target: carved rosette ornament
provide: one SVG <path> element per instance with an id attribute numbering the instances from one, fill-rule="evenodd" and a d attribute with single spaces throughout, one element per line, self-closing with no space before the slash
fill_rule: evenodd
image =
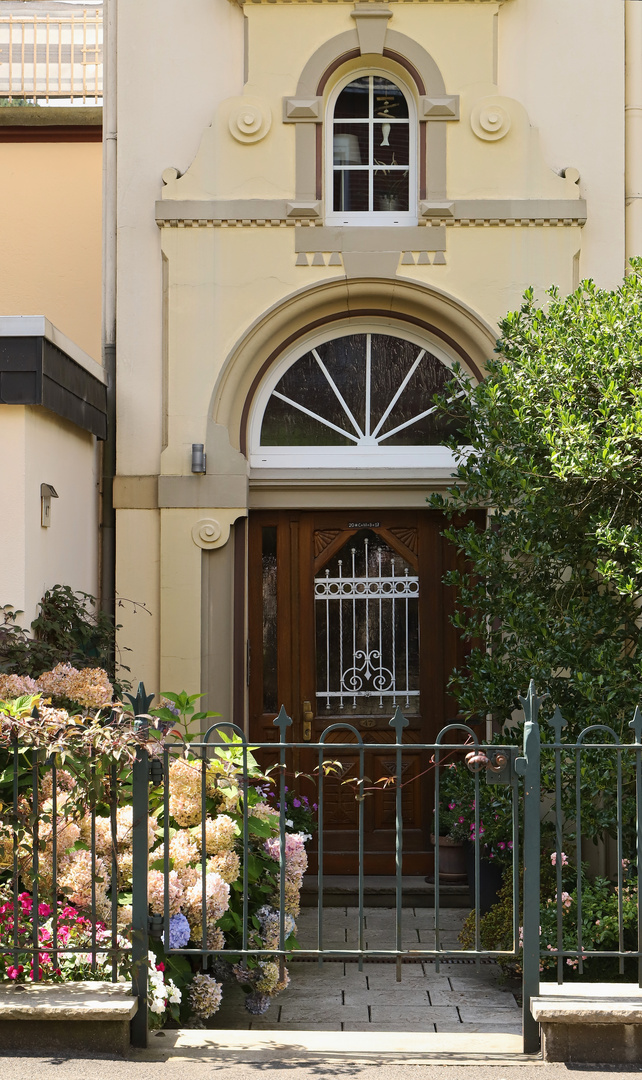
<path id="1" fill-rule="evenodd" d="M 476 136 L 485 141 L 497 141 L 505 137 L 511 128 L 511 114 L 506 100 L 498 98 L 488 98 L 474 105 L 470 120 L 472 129 Z"/>
<path id="2" fill-rule="evenodd" d="M 259 141 L 265 137 L 270 130 L 272 119 L 271 110 L 267 104 L 258 99 L 243 98 L 231 99 L 228 103 L 228 123 L 230 132 L 237 141 L 244 143 L 251 143 Z"/>

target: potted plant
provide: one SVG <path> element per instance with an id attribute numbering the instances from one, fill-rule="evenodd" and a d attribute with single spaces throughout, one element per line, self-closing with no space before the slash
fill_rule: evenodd
<path id="1" fill-rule="evenodd" d="M 480 914 L 485 914 L 495 902 L 502 883 L 503 868 L 511 862 L 513 849 L 512 830 L 512 809 L 510 791 L 502 786 L 486 784 L 485 778 L 480 778 L 478 820 L 476 816 L 475 778 L 462 760 L 445 765 L 440 781 L 440 810 L 439 831 L 454 844 L 461 845 L 463 861 L 473 904 L 475 899 L 476 861 L 475 857 L 476 819 L 479 825 Z M 442 850 L 440 842 L 440 880 Z"/>

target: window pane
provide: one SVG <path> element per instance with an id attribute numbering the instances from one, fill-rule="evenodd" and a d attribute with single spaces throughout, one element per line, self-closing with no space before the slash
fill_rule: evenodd
<path id="1" fill-rule="evenodd" d="M 409 126 L 404 123 L 399 124 L 383 123 L 375 122 L 373 130 L 373 154 L 375 162 L 390 165 L 409 165 Z"/>
<path id="2" fill-rule="evenodd" d="M 276 525 L 262 528 L 262 590 L 263 612 L 263 712 L 276 712 L 278 708 L 277 661 L 277 530 Z"/>
<path id="3" fill-rule="evenodd" d="M 369 129 L 367 124 L 354 123 L 350 124 L 335 124 L 333 140 L 333 165 L 367 165 L 369 161 Z"/>
<path id="4" fill-rule="evenodd" d="M 370 77 L 366 76 L 356 80 L 348 85 L 340 94 L 336 102 L 334 115 L 338 118 L 359 117 L 369 117 L 369 91 Z"/>
<path id="5" fill-rule="evenodd" d="M 374 175 L 374 210 L 384 212 L 396 212 L 408 210 L 409 205 L 408 178 L 408 170 L 382 169 L 376 171 Z"/>
<path id="6" fill-rule="evenodd" d="M 354 441 L 334 430 L 335 426 L 356 436 L 355 430 L 313 355 L 308 353 L 289 369 L 276 386 L 277 391 L 330 423 L 333 427 L 324 424 L 273 395 L 270 399 L 264 416 L 261 439 L 262 445 L 351 445 Z"/>
<path id="7" fill-rule="evenodd" d="M 327 369 L 329 374 L 361 430 L 365 432 L 365 401 L 366 381 L 365 372 L 366 334 L 356 335 L 352 334 L 336 338 L 317 347 L 317 351 Z"/>
<path id="8" fill-rule="evenodd" d="M 404 95 L 400 88 L 383 77 L 374 76 L 373 103 L 374 117 L 409 118 L 408 105 Z"/>
<path id="9" fill-rule="evenodd" d="M 340 212 L 367 212 L 369 208 L 369 173 L 367 169 L 354 169 L 348 170 L 334 169 L 334 210 Z"/>
<path id="10" fill-rule="evenodd" d="M 360 445 L 372 446 L 366 435 L 366 368 L 367 334 L 344 334 L 318 345 L 291 366 L 282 377 L 269 400 L 262 423 L 261 444 L 265 446 L 344 446 L 349 457 L 351 448 Z M 383 449 L 393 446 L 442 445 L 447 434 L 458 433 L 458 419 L 437 419 L 433 412 L 421 419 L 415 419 L 434 406 L 434 394 L 442 391 L 450 378 L 450 370 L 428 348 L 389 334 L 371 333 L 370 338 L 371 371 L 369 431 Z M 311 416 L 296 405 L 316 415 Z"/>
<path id="11" fill-rule="evenodd" d="M 450 370 L 433 355 L 426 352 L 395 405 L 382 426 L 379 434 L 386 434 L 434 405 L 433 398 L 436 393 L 441 392 L 450 378 Z M 400 384 L 421 351 L 417 346 L 410 346 L 410 352 L 398 346 L 408 344 L 393 338 L 373 334 L 372 341 L 373 374 L 377 371 L 377 386 L 387 383 L 386 392 L 393 391 L 387 400 L 391 400 Z M 405 427 L 395 435 L 381 441 L 381 447 L 407 445 L 442 445 L 447 434 L 457 431 L 457 425 L 453 422 L 437 418 L 432 414 Z M 390 372 L 394 377 L 387 377 L 386 372 Z M 386 397 L 382 393 L 381 402 Z"/>

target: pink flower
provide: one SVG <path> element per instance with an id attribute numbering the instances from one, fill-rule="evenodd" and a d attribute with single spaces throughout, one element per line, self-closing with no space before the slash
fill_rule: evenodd
<path id="1" fill-rule="evenodd" d="M 511 850 L 513 849 L 513 842 L 511 841 L 510 840 L 507 844 L 508 849 Z"/>
<path id="2" fill-rule="evenodd" d="M 501 850 L 505 850 L 506 846 L 505 842 L 499 842 L 498 844 L 498 848 Z"/>
<path id="3" fill-rule="evenodd" d="M 20 974 L 24 971 L 24 967 L 21 965 L 15 966 L 11 965 L 6 969 L 7 975 L 9 979 L 16 980 Z"/>
<path id="4" fill-rule="evenodd" d="M 458 822 L 459 824 L 463 824 L 465 823 L 465 819 L 463 817 L 459 817 Z"/>
<path id="5" fill-rule="evenodd" d="M 161 962 L 156 964 L 156 970 L 161 972 L 165 972 L 165 967 L 164 963 Z"/>
<path id="6" fill-rule="evenodd" d="M 52 914 L 52 910 L 50 906 L 45 903 L 41 903 L 38 907 L 38 913 L 40 917 L 48 918 Z"/>
<path id="7" fill-rule="evenodd" d="M 452 802 L 448 804 L 448 809 L 451 810 L 455 809 L 456 805 L 456 803 L 454 802 Z"/>
<path id="8" fill-rule="evenodd" d="M 562 866 L 568 865 L 568 857 L 561 851 L 561 860 Z M 551 855 L 551 863 L 554 867 L 557 862 L 557 853 L 553 852 Z"/>

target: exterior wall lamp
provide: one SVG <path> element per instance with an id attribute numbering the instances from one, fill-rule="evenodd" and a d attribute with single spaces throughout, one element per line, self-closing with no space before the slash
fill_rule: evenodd
<path id="1" fill-rule="evenodd" d="M 205 474 L 206 470 L 206 454 L 204 451 L 204 444 L 192 444 L 191 463 L 191 472 L 197 474 Z"/>
<path id="2" fill-rule="evenodd" d="M 52 485 L 43 482 L 40 487 L 41 503 L 41 527 L 50 527 L 51 523 L 51 499 L 59 497 L 55 489 Z"/>

